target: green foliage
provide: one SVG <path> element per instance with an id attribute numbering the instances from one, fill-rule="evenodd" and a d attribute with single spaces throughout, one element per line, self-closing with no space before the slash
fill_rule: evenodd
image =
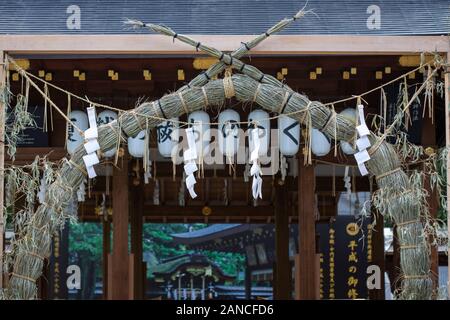
<path id="1" fill-rule="evenodd" d="M 99 269 L 102 262 L 102 251 L 103 247 L 102 230 L 102 225 L 98 223 L 70 223 L 69 230 L 69 251 L 72 259 L 76 260 L 81 259 L 85 259 L 89 261 L 94 262 Z"/>
<path id="2" fill-rule="evenodd" d="M 245 263 L 245 254 L 240 254 L 227 252 L 227 253 L 223 252 L 211 251 L 203 251 L 202 253 L 204 254 L 212 261 L 222 268 L 222 269 L 226 274 L 234 276 L 244 269 Z"/>

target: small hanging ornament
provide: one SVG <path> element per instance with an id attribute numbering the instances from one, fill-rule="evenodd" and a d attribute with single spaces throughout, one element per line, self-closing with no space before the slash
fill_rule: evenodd
<path id="1" fill-rule="evenodd" d="M 246 161 L 244 169 L 243 178 L 244 176 L 244 182 L 249 182 L 250 172 L 250 165 L 248 161 Z M 246 159 L 248 159 L 248 149 L 246 149 Z"/>
<path id="2" fill-rule="evenodd" d="M 223 192 L 224 200 L 224 205 L 227 206 L 229 202 L 228 195 L 228 181 L 225 177 L 224 182 Z"/>
<path id="3" fill-rule="evenodd" d="M 187 174 L 183 173 L 183 177 L 181 182 L 178 196 L 178 200 L 179 206 L 184 207 L 186 203 L 185 194 L 185 190 L 186 188 L 185 183 L 186 179 L 186 175 Z"/>
<path id="4" fill-rule="evenodd" d="M 281 154 L 280 161 L 280 169 L 282 181 L 285 181 L 285 179 L 287 175 L 288 164 L 286 158 L 283 154 Z"/>
<path id="5" fill-rule="evenodd" d="M 148 158 L 147 160 L 147 164 L 145 166 L 146 169 L 144 171 L 144 183 L 147 184 L 149 183 L 149 180 L 152 176 L 151 172 L 152 170 L 152 161 Z"/>
<path id="6" fill-rule="evenodd" d="M 38 198 L 40 204 L 44 203 L 45 199 L 45 195 L 47 188 L 47 184 L 44 176 L 40 181 L 40 185 L 39 190 L 37 194 Z"/>
<path id="7" fill-rule="evenodd" d="M 346 192 L 348 199 L 350 199 L 352 187 L 351 184 L 351 178 L 349 174 L 349 166 L 346 166 L 343 180 L 344 182 L 344 186 L 346 190 Z"/>
<path id="8" fill-rule="evenodd" d="M 79 202 L 83 202 L 85 201 L 86 189 L 85 191 L 86 185 L 86 179 L 83 179 L 79 187 L 76 192 L 77 196 L 78 203 Z"/>
<path id="9" fill-rule="evenodd" d="M 157 179 L 156 178 L 155 183 L 153 195 L 153 204 L 155 205 L 159 205 L 160 203 L 159 194 L 160 196 L 159 180 Z"/>

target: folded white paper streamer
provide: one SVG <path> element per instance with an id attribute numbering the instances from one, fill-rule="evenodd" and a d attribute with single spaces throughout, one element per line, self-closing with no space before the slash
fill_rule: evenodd
<path id="1" fill-rule="evenodd" d="M 193 128 L 186 129 L 186 134 L 188 145 L 188 149 L 184 151 L 183 156 L 185 162 L 184 169 L 186 176 L 186 186 L 190 194 L 191 198 L 196 198 L 197 196 L 194 190 L 194 185 L 196 184 L 196 180 L 194 174 L 198 169 L 195 161 L 197 158 L 197 153 L 194 133 Z"/>
<path id="2" fill-rule="evenodd" d="M 261 143 L 259 136 L 259 129 L 256 125 L 255 128 L 251 129 L 251 133 L 253 142 L 253 149 L 250 156 L 250 162 L 252 162 L 252 167 L 251 165 L 250 173 L 253 177 L 252 186 L 252 194 L 254 199 L 261 198 L 262 200 L 262 179 L 260 176 L 261 170 L 258 164 L 258 159 L 259 151 Z"/>
<path id="3" fill-rule="evenodd" d="M 370 131 L 367 126 L 365 122 L 364 111 L 364 105 L 358 105 L 359 125 L 356 127 L 359 137 L 356 141 L 357 149 L 358 147 L 359 152 L 355 153 L 354 156 L 359 168 L 360 173 L 364 176 L 368 174 L 368 172 L 364 163 L 370 160 L 370 156 L 367 150 L 371 145 L 370 141 L 368 137 L 370 135 Z"/>
<path id="4" fill-rule="evenodd" d="M 99 160 L 97 156 L 96 151 L 100 149 L 98 141 L 97 142 L 98 134 L 95 107 L 88 107 L 87 109 L 89 124 L 90 127 L 84 133 L 85 142 L 84 146 L 87 153 L 87 155 L 83 156 L 83 160 L 85 164 L 89 178 L 93 178 L 97 176 L 93 166 L 99 163 Z"/>

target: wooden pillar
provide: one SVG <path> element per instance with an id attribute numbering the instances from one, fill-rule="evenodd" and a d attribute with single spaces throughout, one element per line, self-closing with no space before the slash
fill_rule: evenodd
<path id="1" fill-rule="evenodd" d="M 276 270 L 274 280 L 274 298 L 278 300 L 287 300 L 291 298 L 291 270 L 289 256 L 289 222 L 287 206 L 287 188 L 283 181 L 279 180 L 276 186 L 275 213 L 275 236 L 276 264 L 275 268 Z"/>
<path id="2" fill-rule="evenodd" d="M 299 155 L 298 197 L 299 214 L 298 218 L 299 238 L 299 259 L 296 270 L 296 276 L 298 280 L 296 283 L 296 296 L 301 300 L 309 299 L 310 300 L 319 298 L 319 289 L 317 286 L 317 277 L 319 277 L 319 271 L 316 267 L 316 251 L 315 244 L 316 240 L 315 225 L 315 174 L 313 165 L 304 166 L 303 161 L 303 157 Z"/>
<path id="3" fill-rule="evenodd" d="M 447 156 L 447 200 L 450 196 L 450 169 L 449 171 L 450 165 L 450 106 L 450 74 L 445 72 L 445 124 L 446 146 L 449 153 Z M 448 230 L 447 231 L 450 235 L 450 201 L 447 201 L 447 226 Z M 450 292 L 450 259 L 448 259 L 448 273 L 447 292 Z M 447 63 L 450 63 L 450 50 L 446 56 Z"/>
<path id="4" fill-rule="evenodd" d="M 111 264 L 109 268 L 111 272 L 110 276 L 109 299 L 114 299 L 125 300 L 130 298 L 129 285 L 129 266 L 128 243 L 129 201 L 129 190 L 128 167 L 128 159 L 124 156 L 122 168 L 118 168 L 114 167 L 114 171 L 112 191 L 113 213 L 113 247 L 111 259 Z"/>
<path id="5" fill-rule="evenodd" d="M 103 220 L 103 249 L 102 258 L 103 280 L 103 299 L 108 299 L 109 288 L 108 287 L 108 275 L 109 277 L 108 270 L 108 256 L 110 255 L 111 247 L 111 224 L 109 220 Z"/>
<path id="6" fill-rule="evenodd" d="M 4 142 L 5 138 L 5 126 L 6 106 L 0 99 L 0 170 L 2 170 L 0 174 L 0 288 L 3 288 L 3 264 L 4 242 L 5 228 L 4 213 L 3 208 L 4 210 L 4 177 L 3 170 L 4 166 L 5 146 Z M 6 84 L 6 73 L 5 66 L 3 65 L 5 54 L 3 51 L 0 51 L 0 91 Z"/>
<path id="7" fill-rule="evenodd" d="M 144 299 L 144 286 L 143 286 L 145 277 L 143 273 L 143 216 L 144 204 L 143 185 L 133 186 L 132 192 L 133 202 L 133 209 L 131 215 L 131 251 L 133 254 L 133 279 L 130 280 L 133 281 L 134 293 L 134 299 Z"/>

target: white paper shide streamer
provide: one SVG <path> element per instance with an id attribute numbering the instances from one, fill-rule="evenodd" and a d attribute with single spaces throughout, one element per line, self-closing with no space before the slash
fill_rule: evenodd
<path id="1" fill-rule="evenodd" d="M 97 142 L 98 134 L 95 107 L 87 108 L 89 124 L 89 128 L 84 133 L 85 138 L 85 142 L 84 146 L 87 153 L 83 158 L 89 178 L 93 178 L 97 176 L 93 166 L 99 163 L 99 159 L 96 153 L 100 148 L 98 141 Z"/>
<path id="2" fill-rule="evenodd" d="M 365 122 L 364 113 L 364 105 L 358 105 L 359 123 L 360 123 L 356 128 L 359 137 L 356 141 L 356 145 L 358 149 L 358 152 L 354 154 L 356 162 L 357 162 L 360 173 L 364 176 L 368 174 L 367 168 L 364 163 L 370 160 L 370 156 L 367 150 L 371 145 L 369 138 L 370 132 Z"/>
<path id="3" fill-rule="evenodd" d="M 185 164 L 184 169 L 186 176 L 186 187 L 190 194 L 191 198 L 196 198 L 197 196 L 194 190 L 194 185 L 196 184 L 196 180 L 194 174 L 198 169 L 197 164 L 196 166 L 197 152 L 194 132 L 193 127 L 186 129 L 186 134 L 188 145 L 188 149 L 184 151 L 183 156 Z"/>
<path id="4" fill-rule="evenodd" d="M 262 200 L 262 185 L 261 170 L 258 161 L 259 151 L 261 144 L 259 132 L 260 129 L 256 125 L 251 131 L 253 148 L 251 148 L 250 161 L 252 165 L 250 169 L 250 175 L 253 176 L 252 189 L 252 194 L 254 199 L 261 198 Z"/>

